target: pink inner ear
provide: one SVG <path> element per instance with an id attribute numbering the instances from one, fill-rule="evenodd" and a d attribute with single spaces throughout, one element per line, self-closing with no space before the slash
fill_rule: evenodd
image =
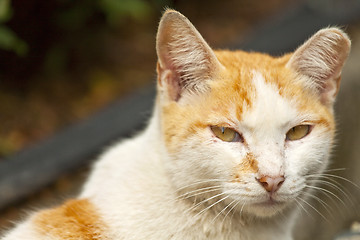
<path id="1" fill-rule="evenodd" d="M 178 101 L 181 95 L 182 88 L 183 88 L 181 79 L 179 71 L 171 59 L 171 57 L 169 53 L 165 53 L 162 59 L 162 63 L 158 62 L 157 73 L 158 71 L 158 79 L 160 86 L 166 86 L 170 99 L 174 101 Z"/>
<path id="2" fill-rule="evenodd" d="M 176 71 L 168 69 L 162 69 L 159 65 L 158 70 L 158 79 L 160 86 L 166 85 L 164 86 L 167 88 L 168 94 L 170 99 L 174 101 L 178 101 L 181 95 L 182 86 L 180 85 L 181 81 L 179 76 L 177 75 Z"/>
<path id="3" fill-rule="evenodd" d="M 336 78 L 331 77 L 331 79 L 323 82 L 320 88 L 320 101 L 325 105 L 331 105 L 334 100 L 339 90 L 341 78 L 340 76 Z"/>

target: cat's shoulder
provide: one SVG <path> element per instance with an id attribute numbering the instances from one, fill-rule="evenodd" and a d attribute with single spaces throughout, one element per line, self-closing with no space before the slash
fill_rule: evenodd
<path id="1" fill-rule="evenodd" d="M 8 233 L 4 240 L 14 240 L 23 239 L 26 235 L 28 240 L 43 239 L 55 240 L 60 239 L 75 239 L 79 240 L 92 239 L 109 239 L 106 235 L 108 231 L 106 223 L 104 222 L 95 205 L 89 199 L 72 199 L 74 200 L 69 200 L 60 206 L 49 209 L 42 210 L 30 216 L 28 220 L 20 224 L 19 226 Z"/>

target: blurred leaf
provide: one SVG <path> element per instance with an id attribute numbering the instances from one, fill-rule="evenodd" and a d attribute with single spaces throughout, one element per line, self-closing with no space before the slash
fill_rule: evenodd
<path id="1" fill-rule="evenodd" d="M 166 7 L 171 8 L 175 7 L 174 6 L 174 0 L 152 0 L 154 3 L 158 8 L 163 8 L 161 9 L 163 12 Z"/>
<path id="2" fill-rule="evenodd" d="M 12 10 L 10 4 L 10 0 L 0 0 L 0 22 L 5 22 L 10 19 L 12 14 Z"/>
<path id="3" fill-rule="evenodd" d="M 115 25 L 122 21 L 126 17 L 131 17 L 135 19 L 140 21 L 145 19 L 151 11 L 151 7 L 149 3 L 143 0 L 100 0 L 100 6 L 105 14 L 109 23 L 110 24 Z"/>
<path id="4" fill-rule="evenodd" d="M 88 20 L 93 14 L 95 10 L 94 3 L 93 5 L 91 1 L 85 4 L 81 2 L 74 2 L 74 5 L 64 11 L 61 11 L 57 17 L 56 20 L 59 25 L 66 29 L 73 30 L 81 29 L 85 25 Z"/>
<path id="5" fill-rule="evenodd" d="M 58 46 L 52 47 L 47 53 L 47 54 L 44 61 L 44 69 L 46 73 L 51 74 L 59 74 L 64 71 L 68 60 L 68 52 L 65 46 L 60 45 Z"/>
<path id="6" fill-rule="evenodd" d="M 22 40 L 18 38 L 14 32 L 10 29 L 5 26 L 0 24 L 0 48 L 11 51 L 15 51 L 17 55 L 22 56 L 26 55 L 28 48 L 27 44 Z"/>
<path id="7" fill-rule="evenodd" d="M 10 19 L 12 15 L 11 2 L 10 0 L 0 0 L 0 48 L 3 49 L 16 52 L 16 54 L 20 56 L 24 56 L 27 52 L 28 51 L 28 47 L 26 43 L 22 40 L 18 38 L 14 32 L 3 24 L 2 24 Z"/>

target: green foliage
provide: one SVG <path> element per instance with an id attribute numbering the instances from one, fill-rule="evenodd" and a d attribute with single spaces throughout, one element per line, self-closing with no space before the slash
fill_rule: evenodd
<path id="1" fill-rule="evenodd" d="M 108 23 L 112 25 L 116 25 L 117 23 L 121 22 L 124 17 L 130 17 L 140 21 L 147 17 L 147 16 L 152 10 L 149 2 L 142 0 L 100 0 L 99 5 L 101 9 L 105 14 L 107 18 Z"/>
<path id="2" fill-rule="evenodd" d="M 10 3 L 10 0 L 0 0 L 0 49 L 8 50 L 9 51 L 13 51 L 20 56 L 24 56 L 27 52 L 28 48 L 27 44 L 24 41 L 17 37 L 17 35 L 9 28 L 4 23 L 10 19 L 12 15 L 12 11 Z"/>
<path id="3" fill-rule="evenodd" d="M 162 8 L 166 6 L 172 5 L 170 0 L 99 0 L 99 6 L 102 11 L 106 16 L 107 20 L 110 25 L 116 25 L 122 22 L 124 18 L 131 18 L 137 21 L 142 21 L 146 20 L 149 15 L 154 11 L 158 11 L 158 8 Z"/>
<path id="4" fill-rule="evenodd" d="M 8 20 L 9 20 L 12 15 L 12 11 L 10 5 L 10 0 L 0 0 L 0 23 L 2 23 Z"/>
<path id="5" fill-rule="evenodd" d="M 69 56 L 68 52 L 74 42 L 74 39 L 79 39 L 87 48 L 91 49 L 91 42 L 100 31 L 106 31 L 112 28 L 122 31 L 129 19 L 138 22 L 146 22 L 149 18 L 158 14 L 167 6 L 172 6 L 172 0 L 75 0 L 56 0 L 59 7 L 53 14 L 53 22 L 56 28 L 60 28 L 60 32 L 67 33 L 60 35 L 72 37 L 61 41 L 54 45 L 47 51 L 44 63 L 44 67 L 48 73 L 61 72 L 67 65 Z M 88 30 L 91 32 L 86 32 Z"/>
<path id="6" fill-rule="evenodd" d="M 95 13 L 97 9 L 95 1 L 91 0 L 84 1 L 82 0 L 72 1 L 74 0 L 58 0 L 61 4 L 61 6 L 67 6 L 55 13 L 55 21 L 57 25 L 64 29 L 69 31 L 78 30 L 84 27 L 89 20 Z"/>
<path id="7" fill-rule="evenodd" d="M 22 56 L 26 55 L 28 49 L 27 45 L 23 40 L 19 39 L 13 31 L 7 27 L 2 24 L 0 24 L 0 48 L 5 50 L 12 51 L 13 51 L 20 56 Z"/>
<path id="8" fill-rule="evenodd" d="M 132 19 L 139 22 L 147 20 L 149 16 L 162 10 L 166 6 L 171 5 L 172 0 L 75 0 L 57 0 L 57 1 L 61 7 L 54 13 L 55 24 L 66 31 L 78 31 L 84 27 L 93 20 L 94 16 L 99 16 L 99 14 L 105 17 L 106 23 L 109 27 L 117 27 L 120 25 L 124 24 L 126 19 Z M 22 56 L 26 55 L 28 51 L 28 44 L 19 38 L 15 32 L 5 24 L 13 17 L 13 10 L 11 6 L 11 0 L 0 0 L 0 49 L 15 52 L 17 55 Z"/>
<path id="9" fill-rule="evenodd" d="M 124 20 L 129 18 L 139 22 L 144 21 L 152 14 L 167 6 L 171 5 L 171 0 L 79 0 L 75 1 L 71 0 L 57 0 L 63 5 L 68 5 L 68 8 L 59 12 L 57 18 L 57 23 L 64 28 L 69 30 L 80 29 L 85 26 L 90 19 L 98 14 L 104 15 L 106 19 L 106 24 L 112 27 L 116 27 L 124 23 Z"/>

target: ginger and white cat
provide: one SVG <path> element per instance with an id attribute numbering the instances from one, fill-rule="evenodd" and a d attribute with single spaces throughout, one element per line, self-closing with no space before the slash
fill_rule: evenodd
<path id="1" fill-rule="evenodd" d="M 114 146 L 100 158 L 78 199 L 72 200 L 59 207 L 35 213 L 4 236 L 3 240 L 36 239 L 122 239 L 126 240 L 153 239 L 224 239 L 251 240 L 274 239 L 279 240 L 292 239 L 292 228 L 298 213 L 307 200 L 307 195 L 313 188 L 309 176 L 323 171 L 327 165 L 334 138 L 335 126 L 333 114 L 333 104 L 339 88 L 341 70 L 350 50 L 350 40 L 344 32 L 337 28 L 327 28 L 320 30 L 294 52 L 280 57 L 274 57 L 264 54 L 239 51 L 213 51 L 188 19 L 176 11 L 167 10 L 161 20 L 157 34 L 158 74 L 156 103 L 152 117 L 147 128 L 139 135 Z"/>

